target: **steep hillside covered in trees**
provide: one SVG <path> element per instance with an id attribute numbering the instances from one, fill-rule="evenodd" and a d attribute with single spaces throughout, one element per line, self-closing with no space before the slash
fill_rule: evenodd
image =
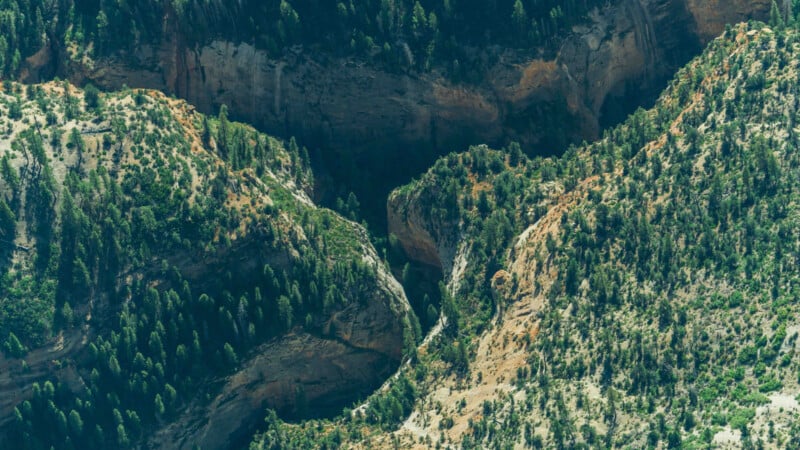
<path id="1" fill-rule="evenodd" d="M 0 421 L 4 446 L 27 448 L 129 448 L 160 431 L 154 447 L 228 446 L 248 437 L 269 406 L 288 418 L 321 415 L 370 392 L 399 364 L 405 349 L 415 346 L 415 320 L 402 291 L 372 247 L 362 227 L 313 204 L 307 195 L 313 183 L 306 151 L 293 141 L 285 143 L 228 120 L 224 109 L 216 119 L 198 115 L 186 103 L 140 89 L 102 95 L 95 89 L 77 90 L 66 82 L 26 86 L 6 82 L 0 95 L 2 138 L 0 205 L 2 242 L 0 269 L 0 328 L 5 356 L 0 356 Z"/>
<path id="2" fill-rule="evenodd" d="M 389 202 L 395 229 L 411 255 L 427 255 L 423 262 L 446 268 L 454 305 L 441 305 L 446 319 L 440 342 L 427 349 L 415 371 L 418 401 L 392 437 L 380 434 L 363 441 L 366 448 L 399 440 L 403 446 L 433 447 L 441 443 L 470 448 L 518 445 L 528 448 L 626 447 L 641 448 L 705 448 L 716 445 L 743 447 L 793 448 L 800 445 L 800 384 L 798 276 L 798 212 L 800 155 L 797 138 L 800 35 L 777 18 L 773 29 L 757 24 L 733 28 L 676 76 L 653 110 L 639 111 L 593 146 L 572 149 L 559 159 L 527 159 L 513 146 L 501 152 L 479 147 L 441 159 L 423 178 L 395 192 Z M 465 346 L 468 359 L 457 357 Z"/>

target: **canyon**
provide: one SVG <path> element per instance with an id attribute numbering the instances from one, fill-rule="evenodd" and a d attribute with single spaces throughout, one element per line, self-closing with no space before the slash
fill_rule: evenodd
<path id="1" fill-rule="evenodd" d="M 157 89 L 186 100 L 205 113 L 216 113 L 222 103 L 228 106 L 233 117 L 251 123 L 263 131 L 283 137 L 293 136 L 311 149 L 322 149 L 330 166 L 368 167 L 373 180 L 399 184 L 428 166 L 437 156 L 483 142 L 496 147 L 517 140 L 529 154 L 554 154 L 563 151 L 568 143 L 597 140 L 603 128 L 622 120 L 632 110 L 653 101 L 671 75 L 725 28 L 725 24 L 768 17 L 770 1 L 622 0 L 593 11 L 582 25 L 573 27 L 559 42 L 540 48 L 521 50 L 491 48 L 474 50 L 486 63 L 480 83 L 451 82 L 439 68 L 426 72 L 387 69 L 380 64 L 352 58 L 338 58 L 297 46 L 277 58 L 245 42 L 231 42 L 210 37 L 206 43 L 190 44 L 165 22 L 165 42 L 94 59 L 53 43 L 26 61 L 21 80 L 31 83 L 58 75 L 81 85 L 90 82 L 112 91 L 125 86 Z"/>

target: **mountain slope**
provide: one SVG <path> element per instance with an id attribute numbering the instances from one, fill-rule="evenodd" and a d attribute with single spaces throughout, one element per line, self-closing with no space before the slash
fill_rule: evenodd
<path id="1" fill-rule="evenodd" d="M 621 446 L 705 448 L 709 445 L 792 447 L 800 445 L 798 331 L 798 212 L 800 156 L 796 131 L 800 38 L 796 30 L 773 30 L 757 25 L 735 28 L 713 42 L 703 55 L 679 72 L 653 110 L 639 111 L 593 146 L 568 151 L 564 158 L 528 160 L 513 146 L 500 153 L 481 147 L 441 159 L 423 178 L 393 193 L 389 203 L 392 227 L 411 257 L 446 268 L 455 301 L 434 357 L 421 357 L 427 371 L 414 411 L 391 439 L 425 448 L 448 442 L 470 448 L 505 446 L 576 448 Z M 465 372 L 449 354 L 453 347 L 467 346 L 471 359 Z M 360 445 L 388 445 L 388 436 L 377 434 Z"/>
<path id="2" fill-rule="evenodd" d="M 0 206 L 2 243 L 0 289 L 0 332 L 6 356 L 0 356 L 0 417 L 5 445 L 17 448 L 128 448 L 151 438 L 156 448 L 226 448 L 248 440 L 269 406 L 288 418 L 324 415 L 370 392 L 392 372 L 416 337 L 405 294 L 372 247 L 362 227 L 312 203 L 308 195 L 313 183 L 306 151 L 291 141 L 287 144 L 228 120 L 224 107 L 218 118 L 204 117 L 182 102 L 152 91 L 130 90 L 108 94 L 77 90 L 66 82 L 26 86 L 6 82 L 0 100 L 2 115 Z"/>

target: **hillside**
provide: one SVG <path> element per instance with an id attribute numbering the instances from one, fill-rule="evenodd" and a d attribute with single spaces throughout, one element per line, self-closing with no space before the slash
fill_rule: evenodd
<path id="1" fill-rule="evenodd" d="M 0 356 L 0 436 L 5 448 L 129 448 L 152 438 L 150 448 L 219 448 L 247 441 L 269 406 L 287 417 L 303 418 L 329 414 L 374 389 L 398 366 L 406 349 L 415 346 L 415 320 L 404 293 L 372 247 L 364 228 L 316 205 L 309 198 L 313 183 L 306 150 L 228 120 L 224 107 L 218 117 L 203 117 L 183 102 L 153 91 L 130 90 L 105 95 L 90 87 L 83 92 L 64 82 L 25 86 L 6 81 L 0 94 L 0 174 L 0 244 L 0 332 L 5 356 Z"/>
<path id="2" fill-rule="evenodd" d="M 562 1 L 540 0 L 410 0 L 146 1 L 5 0 L 0 6 L 0 104 L 0 448 L 82 449 L 555 448 L 800 448 L 800 222 L 800 136 L 800 30 L 796 2 L 661 0 Z M 386 192 L 430 164 L 429 171 L 386 196 Z M 770 20 L 733 26 L 726 23 L 751 18 Z"/>
<path id="3" fill-rule="evenodd" d="M 514 146 L 498 152 L 482 146 L 443 158 L 419 180 L 394 192 L 389 201 L 390 226 L 412 258 L 444 269 L 455 306 L 441 305 L 446 318 L 441 336 L 421 351 L 416 384 L 419 394 L 408 419 L 389 435 L 378 433 L 359 441 L 358 447 L 388 446 L 390 441 L 426 449 L 441 444 L 467 448 L 607 448 L 707 448 L 711 446 L 794 448 L 800 445 L 800 357 L 798 351 L 798 208 L 800 159 L 797 130 L 800 36 L 797 31 L 755 25 L 732 28 L 678 74 L 651 111 L 640 110 L 594 145 L 572 149 L 559 159 L 528 159 Z M 466 346 L 468 363 L 456 356 Z"/>

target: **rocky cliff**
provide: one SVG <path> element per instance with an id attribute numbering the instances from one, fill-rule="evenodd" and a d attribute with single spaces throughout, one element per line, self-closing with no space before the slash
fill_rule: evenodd
<path id="1" fill-rule="evenodd" d="M 352 237 L 359 242 L 363 262 L 375 268 L 377 285 L 371 288 L 368 298 L 352 302 L 342 309 L 316 319 L 311 330 L 297 328 L 251 350 L 242 365 L 231 375 L 210 381 L 213 395 L 210 401 L 198 398 L 191 402 L 179 418 L 154 434 L 148 445 L 161 449 L 223 449 L 246 443 L 263 420 L 265 408 L 275 409 L 284 418 L 322 417 L 340 412 L 342 407 L 367 396 L 385 380 L 399 365 L 403 357 L 404 339 L 413 336 L 408 316 L 410 308 L 402 287 L 381 262 L 369 241 L 366 232 L 360 225 L 351 224 Z M 235 283 L 246 283 L 257 276 L 253 272 L 267 263 L 276 269 L 291 271 L 291 265 L 299 263 L 296 254 L 277 253 L 264 241 L 252 239 L 235 246 L 235 250 L 215 259 L 180 267 L 193 274 L 193 284 L 202 285 L 202 279 L 215 279 L 226 270 L 234 272 Z"/>
<path id="2" fill-rule="evenodd" d="M 389 228 L 389 233 L 396 236 L 406 255 L 411 259 L 449 275 L 454 256 L 453 248 L 449 243 L 458 235 L 457 224 L 451 223 L 432 216 L 431 211 L 427 207 L 432 199 L 430 193 L 425 191 L 405 192 L 394 191 L 387 202 L 387 220 Z"/>
<path id="3" fill-rule="evenodd" d="M 312 146 L 320 146 L 353 156 L 355 161 L 368 161 L 379 175 L 408 171 L 404 177 L 423 167 L 408 167 L 408 151 L 430 155 L 421 163 L 430 162 L 436 155 L 475 143 L 501 144 L 514 139 L 532 150 L 560 151 L 565 142 L 596 138 L 602 125 L 617 121 L 660 89 L 664 81 L 728 23 L 753 17 L 764 18 L 769 10 L 769 1 L 702 2 L 693 0 L 619 0 L 591 13 L 587 21 L 567 34 L 554 50 L 530 49 L 525 51 L 481 50 L 489 57 L 482 83 L 452 83 L 436 70 L 426 73 L 390 72 L 377 65 L 351 59 L 331 58 L 298 48 L 279 60 L 245 43 L 210 41 L 203 45 L 189 47 L 179 35 L 166 34 L 169 40 L 157 47 L 145 46 L 132 53 L 121 53 L 95 60 L 66 56 L 71 53 L 56 46 L 29 59 L 24 77 L 27 82 L 55 74 L 80 83 L 90 81 L 110 89 L 126 86 L 156 88 L 184 98 L 204 112 L 214 112 L 221 103 L 229 106 L 234 115 L 267 131 L 285 136 L 293 135 Z"/>
<path id="4" fill-rule="evenodd" d="M 770 9 L 771 1 L 765 0 L 734 0 L 730 1 L 710 0 L 686 0 L 686 6 L 696 24 L 695 32 L 701 40 L 708 41 L 718 36 L 724 31 L 726 24 L 730 24 L 745 21 L 752 18 L 766 18 Z M 786 2 L 777 2 L 781 4 Z"/>
<path id="5" fill-rule="evenodd" d="M 253 350 L 251 358 L 234 374 L 216 381 L 221 386 L 211 402 L 195 401 L 180 418 L 153 436 L 149 446 L 161 449 L 191 449 L 196 447 L 212 449 L 232 448 L 246 444 L 263 419 L 265 408 L 272 408 L 285 417 L 318 417 L 339 412 L 342 406 L 368 395 L 395 370 L 402 356 L 404 332 L 408 332 L 409 323 L 405 315 L 409 309 L 401 286 L 386 271 L 380 270 L 380 287 L 367 305 L 355 303 L 323 320 L 320 325 L 321 333 L 294 332 L 264 344 Z M 366 250 L 370 263 L 378 261 L 374 253 Z"/>

